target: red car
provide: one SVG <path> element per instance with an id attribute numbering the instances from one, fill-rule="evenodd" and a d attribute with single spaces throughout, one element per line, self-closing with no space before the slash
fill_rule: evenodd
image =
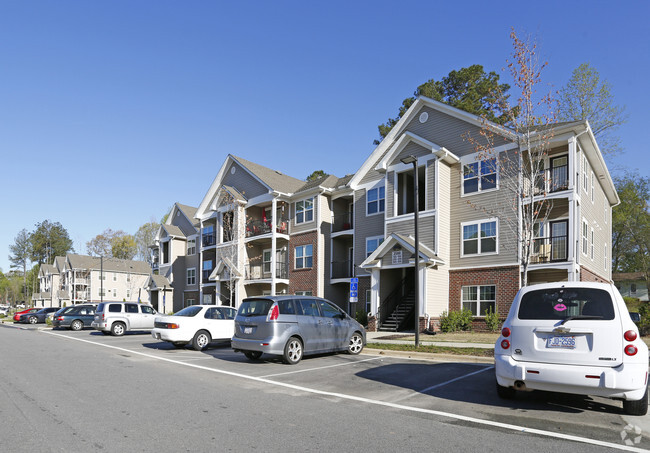
<path id="1" fill-rule="evenodd" d="M 13 321 L 18 322 L 22 314 L 32 313 L 41 310 L 38 308 L 29 308 L 15 313 L 13 317 Z"/>

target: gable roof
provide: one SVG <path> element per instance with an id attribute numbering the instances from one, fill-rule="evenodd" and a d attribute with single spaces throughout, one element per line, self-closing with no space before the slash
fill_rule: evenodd
<path id="1" fill-rule="evenodd" d="M 284 174 L 280 172 L 246 160 L 240 157 L 230 156 L 231 157 L 242 166 L 246 168 L 252 174 L 262 181 L 266 185 L 273 190 L 284 193 L 293 193 L 299 190 L 306 182 Z"/>
<path id="2" fill-rule="evenodd" d="M 168 288 L 171 289 L 171 284 L 167 277 L 157 274 L 151 274 L 147 283 L 145 286 L 151 289 L 151 290 Z"/>
<path id="3" fill-rule="evenodd" d="M 166 231 L 169 236 L 186 238 L 186 236 L 184 232 L 183 232 L 181 228 L 175 225 L 170 225 L 164 224 L 160 227 L 165 231 Z"/>
<path id="4" fill-rule="evenodd" d="M 379 267 L 381 259 L 395 246 L 397 245 L 413 254 L 415 251 L 415 241 L 413 237 L 395 233 L 391 233 L 379 246 L 359 267 L 365 269 Z M 430 249 L 420 242 L 419 247 L 420 264 L 426 266 L 432 266 L 446 264 Z"/>
<path id="5" fill-rule="evenodd" d="M 144 274 L 151 274 L 151 268 L 149 264 L 143 261 L 125 260 L 114 258 L 104 258 L 102 263 L 102 258 L 92 256 L 72 254 L 66 255 L 66 262 L 71 269 L 87 269 L 98 270 L 102 268 L 105 271 Z"/>

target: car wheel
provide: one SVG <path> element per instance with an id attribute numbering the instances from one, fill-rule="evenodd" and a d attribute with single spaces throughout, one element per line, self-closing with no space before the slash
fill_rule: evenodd
<path id="1" fill-rule="evenodd" d="M 183 348 L 185 347 L 187 343 L 183 342 L 174 342 L 172 343 L 175 348 Z"/>
<path id="2" fill-rule="evenodd" d="M 516 390 L 514 388 L 510 387 L 505 387 L 498 384 L 498 381 L 496 384 L 497 395 L 502 399 L 512 399 L 514 398 L 516 394 Z"/>
<path id="3" fill-rule="evenodd" d="M 245 357 L 249 359 L 250 360 L 257 360 L 261 357 L 262 353 L 263 352 L 257 351 L 248 351 L 244 352 Z"/>
<path id="4" fill-rule="evenodd" d="M 356 332 L 350 337 L 347 351 L 349 354 L 356 355 L 362 351 L 363 347 L 363 336 L 358 332 Z"/>
<path id="5" fill-rule="evenodd" d="M 293 365 L 299 363 L 302 358 L 303 354 L 303 346 L 301 341 L 296 337 L 291 337 L 286 344 L 284 350 L 283 357 L 283 361 L 288 364 Z"/>
<path id="6" fill-rule="evenodd" d="M 76 331 L 82 330 L 83 326 L 83 322 L 79 320 L 74 320 L 71 324 L 70 326 L 71 330 Z"/>
<path id="7" fill-rule="evenodd" d="M 194 337 L 192 341 L 192 346 L 195 350 L 200 351 L 204 350 L 208 346 L 211 341 L 211 337 L 209 333 L 204 330 L 200 330 L 202 331 L 197 332 Z"/>
<path id="8" fill-rule="evenodd" d="M 111 334 L 114 336 L 120 336 L 124 335 L 125 331 L 126 331 L 125 324 L 121 322 L 116 322 L 112 324 L 111 329 Z"/>
<path id="9" fill-rule="evenodd" d="M 648 391 L 646 387 L 645 395 L 639 400 L 633 401 L 623 401 L 623 407 L 624 411 L 627 415 L 640 416 L 646 415 L 648 408 Z"/>
<path id="10" fill-rule="evenodd" d="M 31 324 L 36 324 L 38 321 L 37 317 L 33 316 L 32 316 L 28 318 L 28 322 Z"/>

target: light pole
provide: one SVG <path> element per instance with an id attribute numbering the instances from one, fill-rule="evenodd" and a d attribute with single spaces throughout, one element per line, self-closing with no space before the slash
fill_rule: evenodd
<path id="1" fill-rule="evenodd" d="M 417 157 L 410 155 L 401 159 L 401 162 L 405 164 L 413 164 L 414 194 L 414 223 L 415 261 L 414 267 L 415 307 L 415 347 L 419 348 L 419 315 L 420 311 L 419 294 L 419 239 L 418 234 L 419 206 L 418 183 L 418 172 Z"/>

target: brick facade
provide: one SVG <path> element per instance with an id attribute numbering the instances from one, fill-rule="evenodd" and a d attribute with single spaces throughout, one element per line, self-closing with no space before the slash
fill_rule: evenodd
<path id="1" fill-rule="evenodd" d="M 449 307 L 450 311 L 457 311 L 461 309 L 461 287 L 471 285 L 496 285 L 496 311 L 501 319 L 505 319 L 507 316 L 515 296 L 519 288 L 519 270 L 518 266 L 510 266 L 508 267 L 472 269 L 466 270 L 450 271 L 450 294 Z M 483 318 L 478 317 L 473 320 L 473 326 L 475 330 L 485 330 L 486 328 Z M 435 323 L 439 324 L 439 320 L 432 320 L 430 323 L 430 329 L 435 330 Z"/>
<path id="2" fill-rule="evenodd" d="M 586 268 L 585 267 L 581 267 L 580 272 L 580 281 L 589 282 L 606 283 L 610 283 L 610 281 L 609 280 L 599 276 L 596 274 L 590 271 Z"/>
<path id="3" fill-rule="evenodd" d="M 313 231 L 302 234 L 297 234 L 290 237 L 288 254 L 289 260 L 289 293 L 294 294 L 298 291 L 311 291 L 312 295 L 318 296 L 318 272 L 323 270 L 319 270 L 318 241 L 318 235 L 317 231 Z M 312 244 L 312 267 L 304 269 L 295 269 L 295 248 L 298 246 L 309 245 Z"/>

